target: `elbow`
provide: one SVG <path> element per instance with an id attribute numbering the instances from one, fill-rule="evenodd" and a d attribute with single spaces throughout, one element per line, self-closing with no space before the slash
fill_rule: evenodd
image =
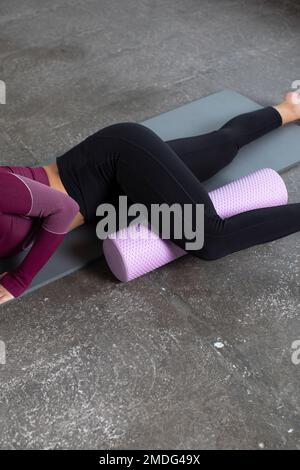
<path id="1" fill-rule="evenodd" d="M 73 221 L 73 219 L 77 214 L 80 210 L 80 207 L 78 203 L 71 197 L 67 195 L 66 195 L 67 197 L 64 203 L 64 211 L 68 212 L 72 218 Z"/>
<path id="2" fill-rule="evenodd" d="M 60 212 L 60 218 L 62 222 L 66 225 L 68 229 L 73 220 L 80 210 L 79 204 L 72 198 L 70 196 L 66 195 L 66 196 L 62 202 L 59 212 Z"/>
<path id="3" fill-rule="evenodd" d="M 58 235 L 62 235 L 66 234 L 69 230 L 71 224 L 78 213 L 80 208 L 77 202 L 72 198 L 66 194 L 63 194 L 63 197 L 60 197 L 60 200 L 54 211 L 51 215 L 51 217 L 47 217 L 43 225 L 43 228 L 49 231 Z"/>

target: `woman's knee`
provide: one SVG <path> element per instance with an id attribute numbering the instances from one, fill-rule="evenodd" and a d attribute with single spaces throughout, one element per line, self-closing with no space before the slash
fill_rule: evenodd
<path id="1" fill-rule="evenodd" d="M 147 128 L 143 125 L 139 123 L 131 121 L 125 122 L 119 122 L 108 126 L 104 128 L 100 131 L 102 135 L 107 135 L 126 139 L 130 138 L 134 138 L 142 132 L 146 132 Z"/>

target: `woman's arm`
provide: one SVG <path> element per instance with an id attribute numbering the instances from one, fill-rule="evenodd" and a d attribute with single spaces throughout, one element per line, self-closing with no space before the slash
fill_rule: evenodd
<path id="1" fill-rule="evenodd" d="M 0 173 L 0 212 L 7 214 L 13 214 L 25 216 L 36 217 L 44 219 L 40 229 L 37 234 L 33 245 L 28 253 L 17 269 L 4 275 L 1 280 L 1 285 L 10 293 L 15 297 L 20 296 L 28 287 L 39 270 L 43 267 L 62 241 L 79 209 L 77 202 L 65 193 L 56 190 L 45 185 L 25 177 L 10 173 Z"/>

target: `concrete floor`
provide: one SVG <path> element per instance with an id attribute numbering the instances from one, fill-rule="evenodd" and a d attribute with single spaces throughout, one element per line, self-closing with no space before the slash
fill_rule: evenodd
<path id="1" fill-rule="evenodd" d="M 300 338 L 299 311 L 299 268 L 300 236 L 296 234 L 281 240 L 240 252 L 214 262 L 206 262 L 187 256 L 159 270 L 125 285 L 116 282 L 103 261 L 1 308 L 0 317 L 0 339 L 6 342 L 7 364 L 0 366 L 0 448 L 171 448 L 175 449 L 204 448 L 300 448 L 300 367 L 291 362 L 292 342 Z M 94 131 L 111 123 L 126 120 L 140 121 L 223 88 L 231 88 L 263 104 L 276 103 L 293 80 L 300 79 L 299 40 L 300 7 L 296 1 L 178 0 L 43 0 L 0 2 L 0 78 L 7 83 L 7 104 L 0 107 L 0 164 L 37 164 L 50 160 Z M 292 201 L 300 200 L 300 166 L 284 174 Z M 214 345 L 218 341 L 225 345 L 220 350 Z"/>

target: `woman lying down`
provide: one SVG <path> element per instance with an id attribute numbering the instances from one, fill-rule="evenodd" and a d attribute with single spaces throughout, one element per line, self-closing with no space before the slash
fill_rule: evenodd
<path id="1" fill-rule="evenodd" d="M 190 251 L 193 256 L 208 260 L 214 260 L 246 248 L 278 239 L 300 230 L 300 203 L 257 209 L 223 219 L 219 217 L 207 192 L 202 183 L 231 162 L 241 147 L 283 125 L 300 119 L 300 102 L 298 93 L 292 92 L 287 94 L 283 103 L 236 116 L 219 129 L 207 134 L 164 141 L 154 132 L 141 124 L 130 122 L 117 123 L 106 127 L 92 135 L 47 166 L 35 167 L 0 166 L 0 258 L 14 255 L 30 247 L 24 259 L 14 271 L 2 274 L 0 281 L 0 304 L 4 303 L 23 294 L 30 285 L 33 279 L 57 249 L 67 232 L 85 223 L 89 223 L 95 219 L 97 206 L 102 203 L 113 203 L 119 194 L 126 194 L 131 202 L 145 204 L 150 214 L 151 203 L 181 204 L 204 205 L 204 243 L 201 249 Z M 174 243 L 182 247 L 185 242 L 183 234 L 183 239 L 171 238 Z"/>

